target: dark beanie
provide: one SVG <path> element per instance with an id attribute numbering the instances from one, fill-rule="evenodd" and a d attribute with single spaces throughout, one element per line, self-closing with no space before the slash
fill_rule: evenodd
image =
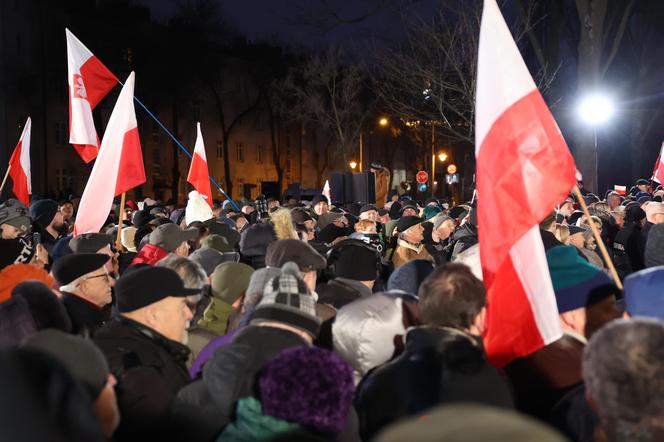
<path id="1" fill-rule="evenodd" d="M 323 202 L 328 203 L 328 202 L 327 198 L 323 195 L 321 194 L 320 194 L 313 196 L 311 206 L 313 207 L 320 202 Z"/>
<path id="2" fill-rule="evenodd" d="M 404 232 L 410 228 L 422 222 L 422 218 L 415 216 L 406 216 L 400 218 L 396 225 L 397 230 L 400 234 Z"/>
<path id="3" fill-rule="evenodd" d="M 645 218 L 646 218 L 646 212 L 637 205 L 632 205 L 626 209 L 625 221 L 630 222 L 639 222 Z"/>
<path id="4" fill-rule="evenodd" d="M 110 371 L 105 356 L 95 345 L 91 340 L 78 336 L 66 334 L 58 330 L 43 330 L 34 335 L 26 342 L 25 347 L 41 351 L 49 355 L 64 365 L 73 376 L 77 380 L 85 387 L 93 401 L 98 397 L 107 382 Z"/>
<path id="5" fill-rule="evenodd" d="M 69 284 L 73 281 L 82 276 L 92 272 L 100 268 L 109 261 L 110 257 L 106 254 L 88 253 L 76 253 L 67 255 L 56 261 L 52 268 L 52 273 L 59 284 L 63 286 Z"/>
<path id="6" fill-rule="evenodd" d="M 374 281 L 378 276 L 378 265 L 380 261 L 380 256 L 376 250 L 371 250 L 369 246 L 359 240 L 349 239 L 341 242 L 334 247 L 338 248 L 337 257 L 333 264 L 334 268 L 334 272 L 337 277 L 345 278 L 358 281 Z"/>
<path id="7" fill-rule="evenodd" d="M 349 232 L 347 228 L 340 227 L 333 224 L 329 224 L 319 232 L 317 236 L 317 239 L 322 242 L 327 244 L 332 243 L 335 239 L 349 235 Z"/>
<path id="8" fill-rule="evenodd" d="M 291 261 L 296 263 L 302 272 L 325 269 L 326 265 L 326 261 L 315 249 L 306 242 L 296 239 L 284 239 L 273 242 L 268 246 L 265 260 L 266 266 L 280 267 L 287 262 Z"/>
<path id="9" fill-rule="evenodd" d="M 401 204 L 398 202 L 394 202 L 390 207 L 389 212 L 390 218 L 394 220 L 399 218 L 401 213 Z"/>
<path id="10" fill-rule="evenodd" d="M 420 286 L 424 279 L 433 271 L 434 267 L 432 262 L 427 260 L 411 260 L 396 269 L 389 277 L 387 286 L 388 290 L 401 290 L 410 294 L 417 295 Z"/>
<path id="11" fill-rule="evenodd" d="M 320 434 L 331 436 L 337 435 L 344 429 L 352 403 L 354 388 L 352 369 L 340 356 L 331 351 L 315 347 L 299 346 L 282 351 L 267 364 L 258 381 L 263 414 L 308 428 Z"/>
<path id="12" fill-rule="evenodd" d="M 45 199 L 43 200 L 39 200 L 33 203 L 30 208 L 30 216 L 40 225 L 45 228 L 50 225 L 58 209 L 58 204 L 55 200 L 49 199 Z"/>

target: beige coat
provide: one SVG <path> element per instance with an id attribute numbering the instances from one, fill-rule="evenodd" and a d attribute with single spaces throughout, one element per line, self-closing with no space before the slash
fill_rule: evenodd
<path id="1" fill-rule="evenodd" d="M 434 258 L 429 254 L 424 245 L 414 245 L 403 240 L 399 239 L 397 242 L 397 246 L 394 252 L 392 259 L 395 269 L 408 262 L 409 261 L 418 259 L 434 261 Z"/>

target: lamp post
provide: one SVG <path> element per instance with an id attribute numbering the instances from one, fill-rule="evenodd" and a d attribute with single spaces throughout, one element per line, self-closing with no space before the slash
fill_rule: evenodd
<path id="1" fill-rule="evenodd" d="M 350 168 L 354 171 L 355 169 L 358 165 L 359 164 L 355 161 L 353 160 L 349 162 L 349 164 Z"/>
<path id="2" fill-rule="evenodd" d="M 578 111 L 580 117 L 584 122 L 592 127 L 593 131 L 594 146 L 595 168 L 595 192 L 599 193 L 598 154 L 597 128 L 607 122 L 612 117 L 615 112 L 614 104 L 609 96 L 598 93 L 594 93 L 585 97 L 579 102 Z"/>

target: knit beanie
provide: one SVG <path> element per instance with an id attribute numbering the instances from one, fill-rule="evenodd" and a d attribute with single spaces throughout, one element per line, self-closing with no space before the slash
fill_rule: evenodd
<path id="1" fill-rule="evenodd" d="M 279 276 L 281 272 L 280 268 L 268 266 L 257 270 L 251 275 L 248 286 L 245 292 L 245 303 L 249 302 L 255 304 L 259 301 L 252 302 L 252 300 L 262 298 L 266 284 L 272 279 Z"/>
<path id="2" fill-rule="evenodd" d="M 22 264 L 14 264 L 6 267 L 0 271 L 0 304 L 11 297 L 12 290 L 19 284 L 25 281 L 34 280 L 42 282 L 49 287 L 53 287 L 55 283 L 54 279 L 45 270 L 33 265 L 20 263 Z"/>
<path id="3" fill-rule="evenodd" d="M 253 268 L 245 264 L 236 262 L 225 262 L 217 266 L 211 276 L 211 287 L 213 296 L 229 304 L 233 304 L 247 290 L 251 277 L 254 272 Z"/>
<path id="4" fill-rule="evenodd" d="M 432 218 L 438 214 L 442 212 L 442 211 L 439 206 L 435 205 L 427 205 L 424 209 L 423 211 L 424 217 L 427 221 L 428 220 Z"/>
<path id="5" fill-rule="evenodd" d="M 315 301 L 305 283 L 299 276 L 299 269 L 295 263 L 289 262 L 282 267 L 279 275 L 269 280 L 264 289 L 262 298 L 253 314 L 250 324 L 255 325 L 265 322 L 280 322 L 296 328 L 316 338 L 320 330 L 321 320 L 316 317 Z"/>
<path id="6" fill-rule="evenodd" d="M 427 260 L 411 260 L 394 270 L 394 272 L 389 277 L 387 285 L 388 290 L 400 290 L 410 294 L 417 295 L 418 293 L 419 287 L 426 277 L 433 271 L 434 267 L 432 262 Z"/>
<path id="7" fill-rule="evenodd" d="M 319 434 L 330 436 L 338 435 L 345 427 L 354 392 L 354 385 L 351 367 L 338 355 L 328 350 L 315 347 L 299 346 L 282 351 L 268 363 L 259 379 L 259 388 L 263 414 L 300 425 Z"/>
<path id="8" fill-rule="evenodd" d="M 44 228 L 50 225 L 51 222 L 55 216 L 58 209 L 58 204 L 55 200 L 49 199 L 45 199 L 43 200 L 39 200 L 33 203 L 30 207 L 30 216 L 40 225 Z"/>
<path id="9" fill-rule="evenodd" d="M 595 304 L 609 296 L 618 292 L 617 288 L 613 285 L 609 277 L 601 270 L 580 257 L 575 247 L 564 245 L 554 247 L 547 251 L 546 255 L 559 313 L 562 313 Z"/>

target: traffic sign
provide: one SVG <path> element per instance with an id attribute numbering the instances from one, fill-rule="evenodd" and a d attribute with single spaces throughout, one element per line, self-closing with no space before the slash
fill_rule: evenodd
<path id="1" fill-rule="evenodd" d="M 416 181 L 421 184 L 424 183 L 426 183 L 428 180 L 428 173 L 425 171 L 421 170 L 417 172 L 416 177 Z"/>
<path id="2" fill-rule="evenodd" d="M 420 183 L 418 186 L 418 188 L 419 192 L 423 193 L 426 192 L 427 188 L 427 187 L 426 183 Z"/>
<path id="3" fill-rule="evenodd" d="M 459 183 L 459 174 L 457 173 L 453 174 L 446 174 L 445 179 L 446 177 L 446 183 L 449 184 Z"/>
<path id="4" fill-rule="evenodd" d="M 457 172 L 457 168 L 455 164 L 450 164 L 447 168 L 447 173 L 450 174 L 455 174 Z"/>

